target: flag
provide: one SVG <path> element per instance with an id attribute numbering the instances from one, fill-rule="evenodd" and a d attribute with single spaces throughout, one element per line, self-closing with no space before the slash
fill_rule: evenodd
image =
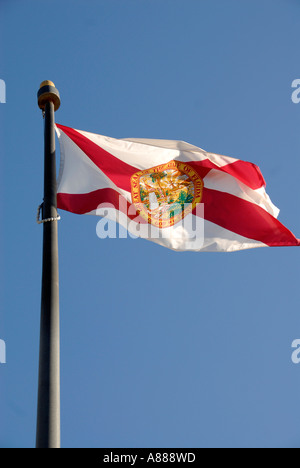
<path id="1" fill-rule="evenodd" d="M 234 251 L 258 247 L 287 246 L 299 246 L 300 242 L 278 219 L 279 211 L 272 203 L 265 189 L 266 184 L 259 167 L 252 163 L 208 152 L 183 141 L 139 139 L 116 139 L 71 128 L 57 124 L 56 128 L 61 148 L 61 162 L 58 180 L 57 201 L 58 208 L 74 213 L 98 215 L 102 217 L 97 231 L 100 237 L 111 232 L 106 223 L 116 221 L 126 229 L 132 237 L 142 237 L 174 250 L 183 251 Z"/>

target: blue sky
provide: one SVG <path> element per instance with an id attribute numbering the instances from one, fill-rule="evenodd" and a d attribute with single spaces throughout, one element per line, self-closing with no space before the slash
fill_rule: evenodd
<path id="1" fill-rule="evenodd" d="M 43 193 L 43 122 L 35 97 L 42 80 L 53 80 L 60 92 L 62 103 L 55 120 L 64 125 L 117 138 L 135 137 L 184 140 L 210 151 L 257 163 L 263 172 L 272 201 L 281 209 L 280 220 L 300 237 L 299 200 L 300 149 L 299 106 L 291 101 L 293 79 L 300 78 L 299 57 L 300 3 L 296 0 L 93 0 L 34 1 L 0 0 L 0 76 L 7 84 L 7 104 L 0 104 L 1 154 L 1 299 L 0 338 L 6 341 L 7 363 L 0 365 L 0 447 L 34 447 L 35 441 L 40 305 L 42 230 L 34 221 Z M 300 337 L 299 298 L 299 253 L 296 248 L 268 248 L 229 254 L 176 253 L 141 239 L 99 239 L 96 235 L 97 218 L 61 212 L 59 227 L 60 274 L 62 447 L 300 447 L 299 419 L 300 367 L 291 362 L 291 343 Z"/>

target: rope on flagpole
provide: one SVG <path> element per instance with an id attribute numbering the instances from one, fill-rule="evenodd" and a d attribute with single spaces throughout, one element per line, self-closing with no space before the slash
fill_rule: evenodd
<path id="1" fill-rule="evenodd" d="M 62 219 L 61 218 L 59 214 L 57 217 L 53 217 L 44 219 L 40 219 L 40 214 L 42 207 L 42 205 L 39 205 L 37 212 L 37 215 L 36 220 L 37 224 L 42 224 L 48 222 L 58 221 Z"/>

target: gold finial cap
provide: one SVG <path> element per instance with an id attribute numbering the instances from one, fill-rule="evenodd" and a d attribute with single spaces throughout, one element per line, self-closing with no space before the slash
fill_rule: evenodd
<path id="1" fill-rule="evenodd" d="M 42 88 L 44 86 L 50 86 L 55 87 L 54 83 L 52 81 L 46 80 L 44 81 L 40 84 L 40 88 Z"/>

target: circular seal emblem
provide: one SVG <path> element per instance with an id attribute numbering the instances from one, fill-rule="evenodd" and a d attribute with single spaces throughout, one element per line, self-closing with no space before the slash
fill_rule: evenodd
<path id="1" fill-rule="evenodd" d="M 179 222 L 195 208 L 197 204 L 201 202 L 202 198 L 204 184 L 202 179 L 196 171 L 187 163 L 172 160 L 174 161 L 135 173 L 131 178 L 131 187 L 132 201 L 135 206 L 137 211 L 148 223 L 160 228 L 164 228 L 172 226 Z"/>

